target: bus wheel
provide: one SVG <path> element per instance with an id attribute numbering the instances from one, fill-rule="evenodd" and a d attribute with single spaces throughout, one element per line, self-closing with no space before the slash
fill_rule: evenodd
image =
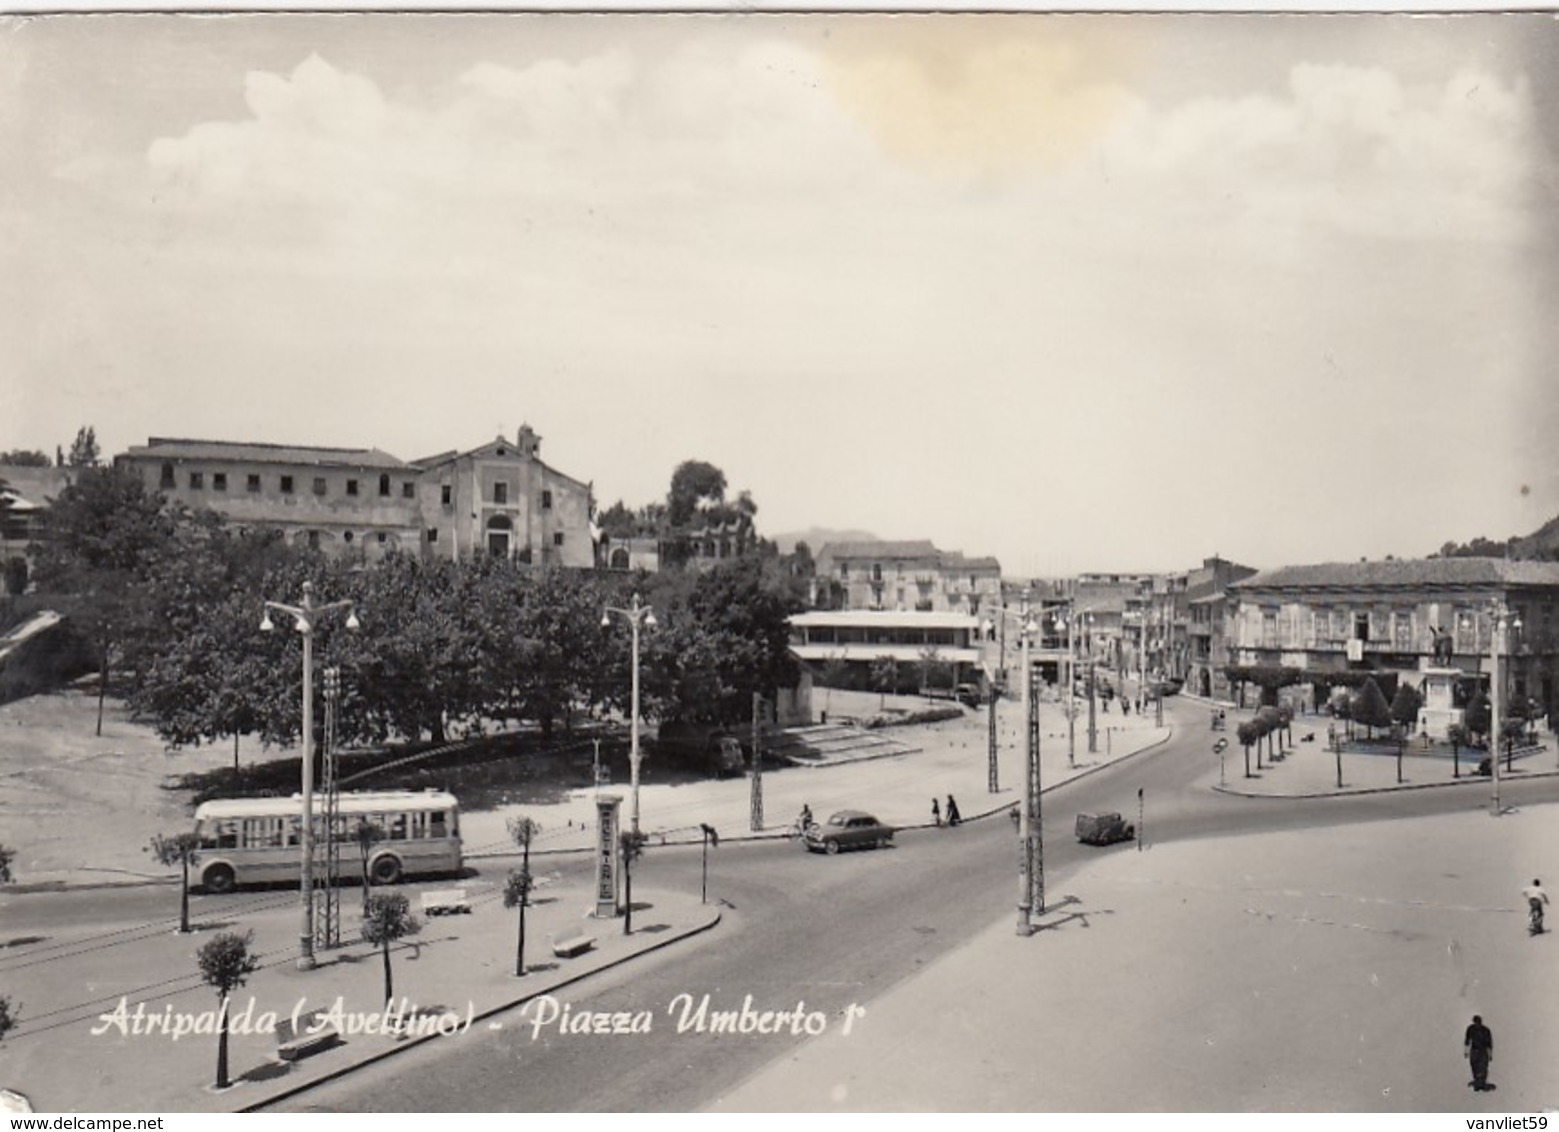
<path id="1" fill-rule="evenodd" d="M 379 857 L 372 863 L 370 872 L 373 883 L 381 885 L 391 885 L 396 884 L 400 881 L 402 874 L 401 862 L 395 856 L 387 854 Z"/>
<path id="2" fill-rule="evenodd" d="M 221 894 L 232 892 L 236 886 L 236 879 L 234 871 L 230 866 L 223 864 L 218 864 L 212 866 L 205 871 L 202 877 L 202 883 L 206 893 Z"/>

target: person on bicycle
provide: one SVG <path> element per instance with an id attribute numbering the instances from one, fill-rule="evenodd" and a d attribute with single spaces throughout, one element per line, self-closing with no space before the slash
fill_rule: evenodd
<path id="1" fill-rule="evenodd" d="M 813 815 L 808 804 L 804 803 L 798 818 L 798 827 L 801 833 L 805 833 L 814 823 Z"/>
<path id="2" fill-rule="evenodd" d="M 1534 878 L 1531 886 L 1523 890 L 1523 895 L 1528 901 L 1530 917 L 1534 933 L 1543 931 L 1544 906 L 1549 902 L 1549 898 L 1541 886 L 1540 879 Z"/>

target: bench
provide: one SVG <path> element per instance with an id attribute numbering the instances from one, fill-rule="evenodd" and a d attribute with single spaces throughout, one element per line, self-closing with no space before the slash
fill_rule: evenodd
<path id="1" fill-rule="evenodd" d="M 573 958 L 590 950 L 596 943 L 595 937 L 582 934 L 555 941 L 552 946 L 553 954 L 561 958 Z"/>
<path id="2" fill-rule="evenodd" d="M 333 1046 L 341 1040 L 340 1031 L 332 1024 L 321 1024 L 328 1011 L 317 1009 L 299 1017 L 296 1029 L 291 1018 L 284 1018 L 278 1021 L 276 1030 L 278 1058 L 285 1062 L 292 1062 Z"/>
<path id="3" fill-rule="evenodd" d="M 434 916 L 469 913 L 471 909 L 467 893 L 464 887 L 425 891 L 421 896 L 421 908 L 425 916 Z"/>

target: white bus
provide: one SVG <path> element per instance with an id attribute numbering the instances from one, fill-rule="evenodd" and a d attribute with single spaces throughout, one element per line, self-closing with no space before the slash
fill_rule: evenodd
<path id="1" fill-rule="evenodd" d="M 372 843 L 367 868 L 374 884 L 396 884 L 404 875 L 458 873 L 462 867 L 458 803 L 453 794 L 429 789 L 421 792 L 405 791 L 349 793 L 340 795 L 334 835 L 340 845 L 340 870 L 343 881 L 361 876 L 361 855 L 354 832 L 361 818 L 379 825 L 383 838 Z M 199 845 L 191 860 L 191 871 L 208 893 L 225 893 L 242 884 L 298 882 L 301 869 L 301 794 L 289 797 L 213 800 L 197 806 L 194 831 Z M 316 797 L 313 815 L 317 845 L 324 834 L 323 797 Z"/>

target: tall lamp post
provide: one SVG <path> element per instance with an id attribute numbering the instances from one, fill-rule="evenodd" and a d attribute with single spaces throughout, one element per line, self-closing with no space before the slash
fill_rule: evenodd
<path id="1" fill-rule="evenodd" d="M 1519 631 L 1521 622 L 1503 601 L 1497 601 L 1490 606 L 1493 631 L 1491 640 L 1490 735 L 1489 747 L 1492 789 L 1490 808 L 1491 815 L 1498 817 L 1502 812 L 1500 801 L 1500 746 L 1502 739 L 1501 710 L 1504 693 L 1503 661 L 1509 650 L 1508 632 L 1513 628 Z"/>
<path id="2" fill-rule="evenodd" d="M 312 881 L 314 849 L 313 806 L 313 641 L 315 625 L 322 616 L 344 609 L 348 611 L 346 627 L 354 631 L 360 628 L 353 603 L 349 598 L 316 606 L 313 600 L 313 584 L 305 580 L 302 601 L 297 606 L 271 601 L 265 601 L 260 630 L 267 632 L 275 630 L 269 614 L 271 610 L 294 617 L 296 630 L 301 634 L 303 643 L 301 810 L 301 919 L 298 970 L 307 970 L 315 967 Z"/>
<path id="3" fill-rule="evenodd" d="M 1068 732 L 1068 766 L 1075 769 L 1075 717 L 1077 709 L 1075 689 L 1077 660 L 1076 637 L 1076 624 L 1079 616 L 1085 616 L 1091 619 L 1091 612 L 1085 610 L 1081 615 L 1075 608 L 1075 598 L 1068 598 L 1066 614 L 1057 627 L 1065 630 L 1067 641 L 1067 667 L 1065 700 Z"/>
<path id="4" fill-rule="evenodd" d="M 610 614 L 615 613 L 627 619 L 631 628 L 631 709 L 630 732 L 631 736 L 630 757 L 631 785 L 631 832 L 636 835 L 640 832 L 640 769 L 642 758 L 640 743 L 640 627 L 655 628 L 657 624 L 650 606 L 642 604 L 639 596 L 636 592 L 628 609 L 607 606 L 601 621 L 603 628 L 611 625 Z"/>
<path id="5" fill-rule="evenodd" d="M 1097 752 L 1097 725 L 1095 691 L 1095 673 L 1096 661 L 1094 651 L 1093 624 L 1094 619 L 1091 611 L 1083 615 L 1087 632 L 1088 694 L 1089 719 L 1088 730 L 1088 747 L 1090 755 Z"/>

